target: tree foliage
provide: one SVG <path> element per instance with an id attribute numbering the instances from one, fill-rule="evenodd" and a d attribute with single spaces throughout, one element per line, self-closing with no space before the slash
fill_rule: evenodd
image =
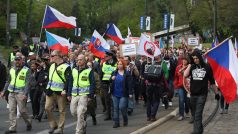
<path id="1" fill-rule="evenodd" d="M 32 10 L 31 14 L 32 16 L 28 23 L 27 17 L 29 14 L 29 6 L 30 0 L 11 0 L 10 7 L 10 11 L 18 14 L 18 25 L 17 30 L 11 30 L 11 43 L 14 44 L 15 40 L 19 39 L 19 32 L 27 33 L 27 23 L 31 24 L 30 30 L 31 36 L 39 36 L 40 34 L 45 8 L 47 4 L 55 8 L 67 16 L 75 16 L 77 19 L 77 25 L 82 28 L 82 37 L 79 38 L 74 36 L 74 31 L 66 29 L 46 29 L 52 32 L 79 42 L 85 37 L 90 38 L 95 29 L 102 34 L 105 32 L 107 24 L 112 23 L 116 24 L 125 38 L 127 34 L 127 26 L 131 29 L 133 36 L 140 36 L 140 33 L 144 31 L 140 30 L 140 16 L 144 16 L 146 15 L 151 17 L 151 33 L 163 30 L 163 13 L 175 13 L 175 26 L 178 26 L 186 24 L 190 24 L 192 31 L 197 32 L 201 34 L 205 31 L 212 31 L 213 27 L 213 0 L 191 0 L 195 2 L 193 5 L 190 0 L 33 0 Z M 217 33 L 221 39 L 223 39 L 230 35 L 238 36 L 238 17 L 236 14 L 238 11 L 238 0 L 217 0 Z M 7 0 L 2 0 L 0 3 L 0 42 L 2 45 L 5 41 L 6 21 L 6 6 Z M 42 36 L 42 42 L 45 38 L 45 34 L 43 29 Z M 145 6 L 145 2 L 147 2 L 147 6 Z"/>

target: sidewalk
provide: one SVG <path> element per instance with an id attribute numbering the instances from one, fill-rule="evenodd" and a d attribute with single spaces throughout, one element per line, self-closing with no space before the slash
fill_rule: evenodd
<path id="1" fill-rule="evenodd" d="M 214 120 L 210 123 L 209 123 L 204 132 L 206 133 L 204 134 L 238 134 L 238 109 L 237 104 L 238 106 L 238 102 L 237 100 L 231 104 L 228 110 L 228 114 L 220 114 L 218 111 L 217 115 Z"/>
<path id="2" fill-rule="evenodd" d="M 193 124 L 189 124 L 189 118 L 185 118 L 185 120 L 181 121 L 177 121 L 178 116 L 175 117 L 170 120 L 146 133 L 147 134 L 189 134 L 191 133 L 193 128 Z M 215 108 L 216 104 L 216 102 L 214 98 L 214 94 L 213 93 L 209 93 L 205 106 L 203 114 L 203 121 L 207 119 L 210 114 L 212 113 Z M 210 126 L 208 126 L 203 130 L 205 130 Z M 222 133 L 225 134 L 229 134 L 227 133 Z"/>

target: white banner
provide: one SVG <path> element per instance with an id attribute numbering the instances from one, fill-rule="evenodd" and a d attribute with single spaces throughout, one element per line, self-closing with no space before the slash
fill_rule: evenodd
<path id="1" fill-rule="evenodd" d="M 195 37 L 196 38 L 188 38 L 188 45 L 196 46 L 199 45 L 199 39 Z"/>
<path id="2" fill-rule="evenodd" d="M 120 56 L 125 56 L 136 55 L 136 44 L 121 44 L 120 47 Z"/>

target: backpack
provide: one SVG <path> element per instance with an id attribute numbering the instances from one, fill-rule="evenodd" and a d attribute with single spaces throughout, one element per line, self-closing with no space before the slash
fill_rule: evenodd
<path id="1" fill-rule="evenodd" d="M 162 66 L 160 65 L 156 65 L 152 64 L 149 68 L 148 66 L 147 74 L 147 78 L 149 81 L 153 81 L 156 80 L 157 81 L 161 79 L 162 75 Z"/>

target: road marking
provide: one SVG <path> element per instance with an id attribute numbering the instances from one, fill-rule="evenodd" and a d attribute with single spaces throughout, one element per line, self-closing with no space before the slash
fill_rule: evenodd
<path id="1" fill-rule="evenodd" d="M 64 129 L 71 127 L 75 125 L 76 125 L 77 122 L 75 122 L 77 121 L 73 122 L 64 126 Z M 45 130 L 35 133 L 37 134 L 48 134 L 48 130 L 50 129 L 45 129 Z M 96 116 L 97 118 L 102 116 L 105 114 L 97 114 Z M 87 118 L 87 121 L 91 120 L 91 118 Z"/>

